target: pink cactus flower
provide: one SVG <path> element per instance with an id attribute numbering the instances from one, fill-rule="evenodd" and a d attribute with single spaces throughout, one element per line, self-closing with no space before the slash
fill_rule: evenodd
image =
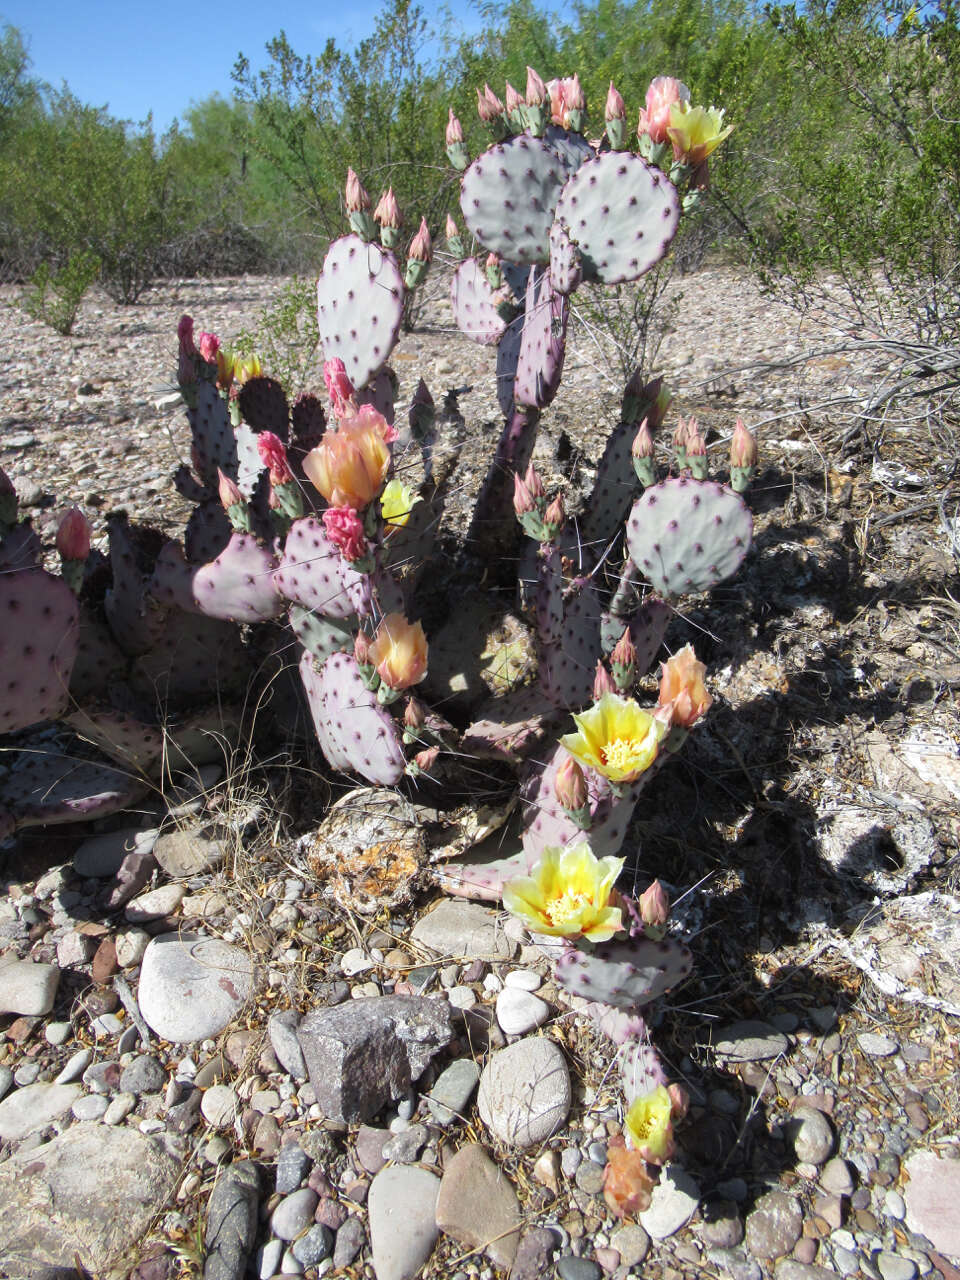
<path id="1" fill-rule="evenodd" d="M 547 83 L 546 87 L 549 96 L 551 116 L 551 123 L 558 126 L 562 126 L 564 112 L 563 81 L 559 79 L 553 79 Z"/>
<path id="2" fill-rule="evenodd" d="M 669 708 L 672 724 L 688 729 L 702 717 L 712 704 L 713 700 L 704 683 L 706 669 L 705 664 L 697 660 L 692 646 L 688 643 L 663 665 L 659 693 L 658 708 Z"/>
<path id="3" fill-rule="evenodd" d="M 446 130 L 446 145 L 450 146 L 464 141 L 462 126 L 452 108 L 450 108 Z"/>
<path id="4" fill-rule="evenodd" d="M 285 446 L 276 434 L 269 431 L 263 431 L 257 437 L 256 443 L 258 452 L 262 462 L 269 469 L 271 482 L 274 486 L 292 483 L 294 478 L 287 459 Z"/>
<path id="5" fill-rule="evenodd" d="M 67 511 L 60 522 L 55 541 L 56 548 L 63 561 L 84 561 L 89 554 L 91 543 L 91 525 L 78 507 L 74 506 Z"/>
<path id="6" fill-rule="evenodd" d="M 626 119 L 626 109 L 624 100 L 611 80 L 605 106 L 605 121 Z"/>
<path id="7" fill-rule="evenodd" d="M 408 254 L 409 258 L 417 261 L 430 262 L 432 255 L 432 242 L 425 218 L 422 217 L 420 226 L 409 247 Z"/>
<path id="8" fill-rule="evenodd" d="M 219 337 L 215 334 L 201 331 L 196 338 L 197 349 L 201 357 L 206 363 L 215 364 L 220 344 Z"/>
<path id="9" fill-rule="evenodd" d="M 364 534 L 363 523 L 359 517 L 357 511 L 349 507 L 330 507 L 322 513 L 322 520 L 328 537 L 340 551 L 343 558 L 349 562 L 361 561 L 368 551 L 368 546 Z"/>
<path id="10" fill-rule="evenodd" d="M 400 613 L 391 613 L 384 617 L 369 648 L 369 660 L 376 668 L 382 682 L 392 690 L 403 690 L 424 679 L 427 671 L 427 640 L 421 623 L 411 623 Z"/>
<path id="11" fill-rule="evenodd" d="M 369 209 L 371 204 L 370 198 L 353 169 L 348 167 L 347 177 L 345 187 L 345 206 L 348 213 L 360 212 Z"/>
<path id="12" fill-rule="evenodd" d="M 683 83 L 673 77 L 659 76 L 652 81 L 647 91 L 645 108 L 641 108 L 638 127 L 638 135 L 647 134 L 653 142 L 659 144 L 668 140 L 668 129 L 671 123 L 670 110 L 673 105 L 682 101 L 689 101 L 690 95 L 689 91 Z"/>
<path id="13" fill-rule="evenodd" d="M 323 372 L 324 380 L 331 402 L 334 416 L 340 419 L 349 411 L 356 408 L 355 390 L 346 372 L 344 363 L 340 357 L 325 361 Z"/>
<path id="14" fill-rule="evenodd" d="M 193 320 L 191 316 L 184 314 L 178 324 L 178 338 L 179 350 L 182 355 L 193 356 L 196 352 L 193 337 Z"/>

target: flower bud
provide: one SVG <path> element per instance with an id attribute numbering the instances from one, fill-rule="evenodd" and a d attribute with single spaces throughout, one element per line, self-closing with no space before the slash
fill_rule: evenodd
<path id="1" fill-rule="evenodd" d="M 244 498 L 242 493 L 234 480 L 227 475 L 218 466 L 218 494 L 222 507 L 227 511 L 233 506 L 244 503 Z"/>
<path id="2" fill-rule="evenodd" d="M 348 167 L 345 189 L 345 206 L 348 213 L 354 213 L 369 210 L 371 203 L 369 196 L 353 169 Z"/>
<path id="3" fill-rule="evenodd" d="M 354 657 L 359 666 L 364 667 L 372 667 L 373 663 L 371 662 L 369 654 L 372 639 L 361 627 L 356 634 L 354 646 Z"/>
<path id="4" fill-rule="evenodd" d="M 653 458 L 655 451 L 653 438 L 648 423 L 648 419 L 644 418 L 637 432 L 631 447 L 631 454 L 634 459 L 640 458 L 649 459 Z"/>
<path id="5" fill-rule="evenodd" d="M 638 906 L 640 917 L 645 926 L 662 927 L 668 921 L 670 907 L 669 898 L 659 880 L 655 880 L 640 897 L 638 901 Z"/>
<path id="6" fill-rule="evenodd" d="M 609 659 L 615 684 L 618 691 L 624 693 L 633 685 L 636 667 L 636 650 L 631 635 L 629 626 L 627 627 L 611 653 Z"/>
<path id="7" fill-rule="evenodd" d="M 418 261 L 429 262 L 432 257 L 432 240 L 425 219 L 421 217 L 421 223 L 418 231 L 411 242 L 408 252 L 408 257 Z"/>
<path id="8" fill-rule="evenodd" d="M 543 106 L 548 100 L 546 86 L 537 72 L 531 67 L 527 66 L 526 94 L 525 101 L 527 106 Z"/>
<path id="9" fill-rule="evenodd" d="M 522 97 L 509 81 L 506 82 L 505 99 L 505 107 L 507 114 L 511 116 L 520 111 L 521 107 L 524 105 Z"/>
<path id="10" fill-rule="evenodd" d="M 667 1089 L 671 1102 L 672 1114 L 674 1118 L 681 1119 L 685 1116 L 689 1108 L 690 1102 L 689 1094 L 684 1087 L 678 1084 L 669 1084 Z"/>
<path id="11" fill-rule="evenodd" d="M 425 440 L 433 428 L 435 420 L 435 402 L 425 382 L 421 377 L 409 407 L 408 418 L 414 438 L 420 441 Z"/>
<path id="12" fill-rule="evenodd" d="M 324 380 L 335 417 L 342 418 L 348 411 L 356 408 L 355 390 L 345 368 L 343 360 L 338 357 L 325 361 L 323 371 Z"/>
<path id="13" fill-rule="evenodd" d="M 625 102 L 621 95 L 615 87 L 612 80 L 609 86 L 605 107 L 605 120 L 608 122 L 616 120 L 624 120 L 626 116 Z"/>
<path id="14" fill-rule="evenodd" d="M 687 430 L 686 449 L 687 463 L 695 479 L 705 481 L 708 477 L 708 467 L 705 442 L 697 426 L 695 420 L 691 420 Z"/>
<path id="15" fill-rule="evenodd" d="M 518 518 L 536 509 L 533 499 L 528 487 L 516 472 L 514 478 L 514 491 L 513 504 L 515 513 Z"/>
<path id="16" fill-rule="evenodd" d="M 285 445 L 274 432 L 264 431 L 257 436 L 256 445 L 261 461 L 269 469 L 271 483 L 275 486 L 291 483 L 294 478 L 287 459 Z"/>
<path id="17" fill-rule="evenodd" d="M 191 316 L 184 314 L 178 324 L 178 336 L 179 354 L 190 356 L 197 354 L 193 338 L 193 320 Z"/>
<path id="18" fill-rule="evenodd" d="M 357 511 L 349 507 L 329 507 L 322 513 L 322 521 L 328 537 L 339 550 L 344 560 L 350 563 L 360 562 L 367 556 L 369 550 L 364 534 L 364 526 L 358 515 Z"/>
<path id="19" fill-rule="evenodd" d="M 408 698 L 404 712 L 404 723 L 407 728 L 413 730 L 419 730 L 426 724 L 427 710 L 423 702 L 414 696 Z"/>
<path id="20" fill-rule="evenodd" d="M 542 480 L 531 462 L 528 466 L 527 470 L 524 476 L 524 483 L 534 501 L 545 497 L 545 490 Z"/>
<path id="21" fill-rule="evenodd" d="M 490 88 L 486 83 L 482 92 L 477 88 L 478 108 L 478 115 L 485 124 L 492 124 L 501 121 L 505 110 L 504 104 Z"/>
<path id="22" fill-rule="evenodd" d="M 440 749 L 437 745 L 418 752 L 412 760 L 420 772 L 428 774 L 436 763 L 440 753 Z"/>
<path id="23" fill-rule="evenodd" d="M 605 694 L 617 692 L 615 684 L 602 659 L 598 659 L 593 689 L 593 699 L 596 704 Z"/>
<path id="24" fill-rule="evenodd" d="M 58 529 L 55 542 L 56 548 L 63 561 L 85 561 L 89 554 L 91 542 L 91 528 L 89 522 L 80 510 L 75 506 L 68 510 L 61 520 Z"/>
<path id="25" fill-rule="evenodd" d="M 216 364 L 220 342 L 218 336 L 212 333 L 200 332 L 196 340 L 197 350 L 202 359 L 209 364 Z"/>
<path id="26" fill-rule="evenodd" d="M 557 798 L 565 810 L 575 811 L 586 809 L 589 804 L 589 796 L 585 776 L 580 765 L 572 756 L 568 756 L 558 768 L 554 781 L 554 789 Z"/>
<path id="27" fill-rule="evenodd" d="M 457 143 L 463 143 L 464 137 L 461 124 L 451 107 L 449 112 L 445 138 L 447 147 L 450 147 Z"/>
<path id="28" fill-rule="evenodd" d="M 390 228 L 399 229 L 402 224 L 401 214 L 394 194 L 391 187 L 385 192 L 381 196 L 373 215 L 375 221 L 383 228 Z"/>
<path id="29" fill-rule="evenodd" d="M 564 79 L 560 83 L 562 106 L 561 122 L 563 127 L 576 132 L 581 130 L 586 110 L 586 103 L 585 98 L 578 74 L 576 72 L 572 77 Z"/>
<path id="30" fill-rule="evenodd" d="M 502 288 L 504 284 L 504 278 L 502 268 L 502 259 L 496 252 L 489 253 L 485 263 L 485 272 L 486 278 L 492 290 L 496 291 Z"/>
<path id="31" fill-rule="evenodd" d="M 562 494 L 558 493 L 554 499 L 550 502 L 543 514 L 543 521 L 548 538 L 552 538 L 562 527 L 566 519 L 565 507 Z"/>
<path id="32" fill-rule="evenodd" d="M 738 417 L 732 439 L 730 453 L 731 487 L 737 492 L 745 492 L 756 473 L 758 458 L 758 450 L 756 438 L 746 427 L 742 419 Z"/>

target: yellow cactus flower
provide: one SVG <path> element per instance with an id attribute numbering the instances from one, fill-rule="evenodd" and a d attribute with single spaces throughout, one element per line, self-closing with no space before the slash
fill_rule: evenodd
<path id="1" fill-rule="evenodd" d="M 682 160 L 693 169 L 705 160 L 733 130 L 732 124 L 723 129 L 724 110 L 713 107 L 707 108 L 701 106 L 691 107 L 689 102 L 679 101 L 670 107 L 670 125 L 666 131 L 673 145 L 675 160 Z"/>
<path id="2" fill-rule="evenodd" d="M 635 700 L 608 691 L 587 711 L 573 716 L 578 732 L 562 736 L 561 743 L 573 757 L 615 783 L 625 783 L 635 780 L 651 765 L 657 754 L 659 745 L 666 732 L 666 726 L 641 709 Z"/>
<path id="3" fill-rule="evenodd" d="M 635 1099 L 625 1116 L 625 1129 L 629 1144 L 651 1163 L 661 1163 L 671 1155 L 674 1149 L 671 1120 L 672 1112 L 672 1101 L 667 1088 L 661 1084 L 650 1093 Z"/>
<path id="4" fill-rule="evenodd" d="M 425 677 L 427 669 L 427 642 L 421 622 L 412 624 L 400 613 L 390 613 L 383 618 L 368 649 L 368 663 L 375 667 L 383 683 L 393 690 L 401 690 L 419 682 Z"/>
<path id="5" fill-rule="evenodd" d="M 529 876 L 515 878 L 503 885 L 503 905 L 536 932 L 552 936 L 573 938 L 584 937 L 593 942 L 607 941 L 622 928 L 621 908 L 610 905 L 614 884 L 625 860 L 608 856 L 598 860 L 586 843 L 564 849 L 547 847 Z"/>
<path id="6" fill-rule="evenodd" d="M 414 504 L 421 499 L 413 493 L 411 488 L 395 478 L 386 483 L 380 500 L 382 514 L 388 534 L 393 530 L 405 527 Z"/>

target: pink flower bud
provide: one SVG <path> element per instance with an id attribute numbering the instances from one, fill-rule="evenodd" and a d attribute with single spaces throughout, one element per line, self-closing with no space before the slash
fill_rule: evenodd
<path id="1" fill-rule="evenodd" d="M 602 659 L 598 660 L 593 690 L 593 702 L 599 702 L 603 695 L 609 693 L 617 694 L 616 686 Z"/>
<path id="2" fill-rule="evenodd" d="M 631 452 L 634 457 L 643 458 L 653 458 L 655 450 L 653 438 L 648 425 L 648 419 L 644 418 L 638 430 L 631 447 Z"/>
<path id="3" fill-rule="evenodd" d="M 211 364 L 216 363 L 218 350 L 220 344 L 218 336 L 212 333 L 202 332 L 197 336 L 197 349 L 202 359 L 206 362 Z"/>
<path id="4" fill-rule="evenodd" d="M 369 210 L 371 202 L 370 198 L 353 169 L 348 167 L 347 177 L 345 187 L 345 206 L 348 213 L 354 213 Z"/>
<path id="5" fill-rule="evenodd" d="M 368 549 L 364 534 L 363 523 L 354 509 L 347 507 L 330 507 L 323 512 L 322 519 L 328 537 L 340 551 L 344 559 L 350 562 L 360 561 L 367 553 Z"/>
<path id="6" fill-rule="evenodd" d="M 478 105 L 478 114 L 483 123 L 492 123 L 502 117 L 505 109 L 503 103 L 486 83 L 483 92 L 477 89 Z"/>
<path id="7" fill-rule="evenodd" d="M 235 481 L 218 468 L 218 494 L 222 506 L 226 511 L 232 506 L 244 503 L 244 498 Z"/>
<path id="8" fill-rule="evenodd" d="M 611 80 L 605 106 L 605 121 L 624 120 L 626 116 L 625 102 Z"/>
<path id="9" fill-rule="evenodd" d="M 355 638 L 354 651 L 355 661 L 361 666 L 373 666 L 370 657 L 370 646 L 373 640 L 363 629 L 359 629 Z"/>
<path id="10" fill-rule="evenodd" d="M 699 430 L 695 419 L 691 419 L 687 429 L 686 444 L 686 449 L 688 456 L 693 456 L 706 457 L 706 449 L 704 440 Z"/>
<path id="11" fill-rule="evenodd" d="M 585 111 L 586 107 L 585 98 L 578 74 L 574 73 L 573 77 L 561 81 L 561 91 L 565 112 L 576 111 Z"/>
<path id="12" fill-rule="evenodd" d="M 386 192 L 382 194 L 373 215 L 375 221 L 383 227 L 399 229 L 402 222 L 400 211 L 391 186 Z"/>
<path id="13" fill-rule="evenodd" d="M 677 1119 L 682 1119 L 689 1109 L 690 1101 L 689 1095 L 684 1087 L 678 1084 L 671 1084 L 666 1087 L 671 1103 L 672 1116 Z"/>
<path id="14" fill-rule="evenodd" d="M 572 756 L 568 756 L 558 768 L 554 781 L 555 794 L 561 805 L 567 810 L 580 810 L 585 808 L 590 801 L 585 777 L 582 768 Z"/>
<path id="15" fill-rule="evenodd" d="M 404 723 L 407 728 L 413 730 L 418 730 L 426 724 L 427 714 L 427 709 L 423 703 L 412 695 L 408 700 L 404 712 Z"/>
<path id="16" fill-rule="evenodd" d="M 491 251 L 486 259 L 485 266 L 486 271 L 498 271 L 502 269 L 502 260 L 499 254 Z"/>
<path id="17" fill-rule="evenodd" d="M 193 337 L 193 318 L 185 314 L 181 318 L 178 325 L 178 338 L 179 350 L 182 355 L 193 356 L 196 352 Z"/>
<path id="18" fill-rule="evenodd" d="M 506 83 L 505 98 L 505 109 L 508 114 L 512 114 L 517 111 L 523 104 L 523 98 L 508 80 Z"/>
<path id="19" fill-rule="evenodd" d="M 524 483 L 532 498 L 535 500 L 545 497 L 545 490 L 541 478 L 534 468 L 533 464 L 530 462 L 524 477 Z"/>
<path id="20" fill-rule="evenodd" d="M 334 358 L 325 362 L 323 372 L 324 380 L 332 405 L 334 416 L 341 419 L 349 408 L 355 408 L 355 390 L 346 372 L 344 362 L 339 358 Z"/>
<path id="21" fill-rule="evenodd" d="M 663 926 L 667 921 L 669 917 L 670 904 L 668 895 L 659 881 L 655 880 L 640 897 L 638 901 L 638 907 L 641 920 L 646 925 L 657 927 Z"/>
<path id="22" fill-rule="evenodd" d="M 628 626 L 610 655 L 610 663 L 626 667 L 633 667 L 636 662 L 636 650 Z"/>
<path id="23" fill-rule="evenodd" d="M 566 519 L 564 502 L 562 494 L 557 494 L 547 507 L 543 516 L 543 523 L 558 530 L 562 527 Z"/>
<path id="24" fill-rule="evenodd" d="M 457 143 L 462 143 L 464 139 L 461 123 L 455 114 L 452 108 L 450 108 L 446 130 L 446 145 L 451 146 Z"/>
<path id="25" fill-rule="evenodd" d="M 292 483 L 293 475 L 288 463 L 284 444 L 274 432 L 264 431 L 257 436 L 256 444 L 259 455 L 264 465 L 269 468 L 271 484 L 276 485 Z"/>
<path id="26" fill-rule="evenodd" d="M 679 449 L 685 449 L 690 428 L 696 431 L 696 418 L 691 418 L 688 423 L 679 416 L 678 424 L 673 433 L 672 440 L 674 448 Z"/>
<path id="27" fill-rule="evenodd" d="M 553 79 L 546 84 L 547 91 L 549 96 L 551 113 L 551 123 L 558 126 L 562 126 L 564 112 L 563 81 L 559 79 Z"/>
<path id="28" fill-rule="evenodd" d="M 83 513 L 75 506 L 67 511 L 59 524 L 55 544 L 60 557 L 66 561 L 83 561 L 89 556 L 91 541 L 91 527 Z"/>
<path id="29" fill-rule="evenodd" d="M 515 513 L 518 518 L 535 510 L 535 505 L 529 489 L 519 475 L 515 473 L 514 480 L 514 491 L 513 504 Z"/>
<path id="30" fill-rule="evenodd" d="M 448 241 L 460 235 L 455 221 L 452 216 L 448 213 L 446 217 L 445 234 Z"/>
<path id="31" fill-rule="evenodd" d="M 425 218 L 422 217 L 420 226 L 409 247 L 408 254 L 409 258 L 417 261 L 430 262 L 432 255 L 432 242 Z"/>
<path id="32" fill-rule="evenodd" d="M 535 70 L 528 66 L 527 71 L 526 94 L 526 104 L 530 106 L 541 106 L 548 100 L 548 96 L 545 84 Z"/>
<path id="33" fill-rule="evenodd" d="M 730 458 L 730 466 L 741 467 L 756 467 L 758 459 L 758 448 L 756 438 L 745 425 L 743 419 L 738 417 L 731 443 Z"/>
<path id="34" fill-rule="evenodd" d="M 430 773 L 438 758 L 440 753 L 439 747 L 434 746 L 417 753 L 414 757 L 414 762 L 422 773 Z"/>

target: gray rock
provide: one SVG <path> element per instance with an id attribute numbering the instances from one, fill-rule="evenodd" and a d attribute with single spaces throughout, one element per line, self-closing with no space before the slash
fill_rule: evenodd
<path id="1" fill-rule="evenodd" d="M 366 1234 L 361 1220 L 355 1216 L 349 1216 L 337 1231 L 333 1255 L 334 1269 L 345 1268 L 353 1262 L 365 1242 Z"/>
<path id="2" fill-rule="evenodd" d="M 83 1074 L 92 1061 L 93 1053 L 92 1049 L 87 1048 L 76 1051 L 71 1056 L 55 1078 L 54 1084 L 66 1084 L 71 1083 Z"/>
<path id="3" fill-rule="evenodd" d="M 44 1030 L 44 1037 L 48 1043 L 56 1047 L 62 1046 L 70 1039 L 73 1033 L 72 1023 L 68 1021 L 49 1022 Z"/>
<path id="4" fill-rule="evenodd" d="M 496 1266 L 506 1269 L 513 1264 L 519 1242 L 520 1208 L 513 1186 L 502 1171 L 478 1144 L 466 1144 L 446 1163 L 436 1204 L 436 1222 L 440 1230 L 468 1249 L 481 1248 Z"/>
<path id="5" fill-rule="evenodd" d="M 899 1050 L 899 1042 L 892 1038 L 878 1033 L 864 1032 L 857 1035 L 857 1043 L 861 1050 L 870 1057 L 884 1057 L 891 1056 Z"/>
<path id="6" fill-rule="evenodd" d="M 182 884 L 168 883 L 135 897 L 126 904 L 125 917 L 130 923 L 139 924 L 161 919 L 174 913 L 181 904 L 186 891 Z"/>
<path id="7" fill-rule="evenodd" d="M 330 1229 L 321 1224 L 315 1224 L 294 1242 L 292 1249 L 293 1256 L 306 1267 L 313 1266 L 330 1256 L 334 1243 L 334 1237 Z"/>
<path id="8" fill-rule="evenodd" d="M 270 1220 L 270 1228 L 274 1235 L 285 1241 L 293 1241 L 312 1223 L 319 1198 L 316 1192 L 307 1187 L 295 1191 L 281 1200 L 274 1210 Z"/>
<path id="9" fill-rule="evenodd" d="M 704 1214 L 704 1220 L 700 1228 L 700 1236 L 705 1244 L 714 1248 L 731 1249 L 740 1244 L 743 1239 L 744 1231 L 736 1206 L 731 1200 L 712 1203 L 709 1212 Z"/>
<path id="10" fill-rule="evenodd" d="M 845 806 L 840 811 L 827 811 L 818 821 L 815 841 L 820 854 L 841 877 L 854 878 L 873 891 L 888 894 L 903 894 L 917 876 L 923 872 L 938 853 L 939 845 L 933 826 L 925 815 L 901 812 L 891 824 L 881 821 L 875 809 L 861 809 Z M 896 853 L 896 863 L 890 853 Z"/>
<path id="11" fill-rule="evenodd" d="M 700 1189 L 696 1181 L 679 1166 L 668 1164 L 663 1168 L 659 1182 L 653 1189 L 650 1206 L 639 1215 L 640 1224 L 653 1240 L 664 1240 L 676 1233 L 691 1219 L 699 1204 Z"/>
<path id="12" fill-rule="evenodd" d="M 27 1264 L 72 1268 L 77 1255 L 88 1272 L 101 1276 L 127 1263 L 170 1194 L 181 1166 L 151 1139 L 133 1129 L 78 1125 L 43 1145 L 15 1154 L 0 1166 L 0 1268 L 13 1275 L 23 1275 Z"/>
<path id="13" fill-rule="evenodd" d="M 805 1263 L 789 1258 L 784 1258 L 776 1263 L 774 1270 L 774 1280 L 835 1280 L 836 1273 L 833 1269 L 810 1263 Z"/>
<path id="14" fill-rule="evenodd" d="M 307 1080 L 307 1069 L 297 1035 L 297 1029 L 300 1019 L 295 1009 L 272 1014 L 268 1020 L 268 1032 L 271 1044 L 278 1060 L 286 1071 L 299 1083 Z"/>
<path id="15" fill-rule="evenodd" d="M 44 1128 L 54 1120 L 68 1111 L 82 1091 L 78 1084 L 56 1084 L 40 1082 L 16 1090 L 0 1101 L 0 1139 L 19 1141 L 30 1133 Z"/>
<path id="16" fill-rule="evenodd" d="M 803 1210 L 798 1200 L 782 1191 L 774 1190 L 761 1197 L 746 1220 L 746 1246 L 753 1256 L 762 1259 L 777 1259 L 790 1252 L 800 1237 L 803 1223 Z"/>
<path id="17" fill-rule="evenodd" d="M 259 1272 L 260 1280 L 270 1280 L 279 1270 L 282 1255 L 284 1251 L 283 1242 L 272 1238 L 258 1252 L 257 1257 L 259 1261 Z"/>
<path id="18" fill-rule="evenodd" d="M 163 1067 L 157 1059 L 150 1055 L 140 1055 L 123 1069 L 120 1079 L 120 1090 L 135 1094 L 160 1092 L 166 1082 L 166 1076 Z"/>
<path id="19" fill-rule="evenodd" d="M 368 1198 L 369 1227 L 374 1271 L 378 1280 L 412 1280 L 430 1255 L 437 1237 L 436 1210 L 440 1179 L 424 1169 L 408 1166 L 386 1167 L 371 1182 Z"/>
<path id="20" fill-rule="evenodd" d="M 206 1228 L 204 1237 L 206 1253 L 203 1272 L 204 1280 L 237 1280 L 245 1274 L 247 1262 L 253 1250 L 257 1232 L 259 1196 L 259 1176 L 255 1165 L 248 1161 L 239 1161 L 223 1168 L 208 1202 Z"/>
<path id="21" fill-rule="evenodd" d="M 408 1128 L 395 1134 L 386 1141 L 381 1150 L 384 1160 L 400 1164 L 410 1164 L 416 1160 L 422 1148 L 426 1145 L 428 1138 L 428 1131 L 425 1125 L 413 1124 Z"/>
<path id="22" fill-rule="evenodd" d="M 914 1280 L 917 1275 L 917 1265 L 913 1260 L 891 1252 L 883 1251 L 878 1254 L 874 1260 L 876 1266 L 884 1280 Z"/>
<path id="23" fill-rule="evenodd" d="M 328 1117 L 349 1123 L 371 1119 L 386 1103 L 403 1097 L 422 1074 L 432 1057 L 453 1038 L 449 1007 L 439 1001 L 413 996 L 387 996 L 359 999 L 340 1006 L 316 1010 L 305 1017 L 296 1032 L 319 1105 Z"/>
<path id="24" fill-rule="evenodd" d="M 125 857 L 130 853 L 151 854 L 158 835 L 158 829 L 124 828 L 87 839 L 77 848 L 72 865 L 81 878 L 106 878 L 114 876 L 120 868 Z"/>
<path id="25" fill-rule="evenodd" d="M 829 1120 L 821 1111 L 807 1107 L 797 1107 L 787 1128 L 793 1144 L 795 1154 L 800 1161 L 815 1165 L 822 1165 L 833 1149 L 834 1135 Z"/>
<path id="26" fill-rule="evenodd" d="M 4 1098 L 9 1091 L 13 1084 L 13 1072 L 8 1066 L 0 1066 L 0 1101 Z"/>
<path id="27" fill-rule="evenodd" d="M 557 1236 L 547 1228 L 536 1227 L 526 1231 L 520 1239 L 513 1265 L 510 1272 L 510 1280 L 540 1280 L 549 1273 L 554 1255 L 558 1247 Z"/>
<path id="28" fill-rule="evenodd" d="M 563 1053 L 553 1041 L 538 1037 L 524 1039 L 492 1055 L 481 1075 L 478 1094 L 478 1108 L 482 1121 L 499 1140 L 514 1148 L 524 1148 L 543 1142 L 560 1129 L 569 1114 L 571 1093 L 569 1073 Z"/>
<path id="29" fill-rule="evenodd" d="M 834 1157 L 825 1164 L 821 1172 L 819 1181 L 824 1190 L 836 1195 L 850 1195 L 854 1188 L 854 1178 L 850 1166 L 847 1161 L 839 1157 Z"/>
<path id="30" fill-rule="evenodd" d="M 120 1093 L 110 1100 L 109 1104 L 103 1114 L 103 1124 L 111 1126 L 119 1124 L 134 1110 L 138 1099 L 131 1093 Z"/>
<path id="31" fill-rule="evenodd" d="M 757 1262 L 748 1256 L 742 1247 L 725 1249 L 712 1247 L 707 1250 L 707 1258 L 724 1272 L 732 1280 L 763 1280 L 763 1273 Z"/>
<path id="32" fill-rule="evenodd" d="M 160 1036 L 177 1044 L 214 1037 L 239 1015 L 253 991 L 253 962 L 246 952 L 221 941 L 190 934 L 165 933 L 154 938 L 143 956 L 138 994 L 140 1010 L 146 1022 Z"/>
<path id="33" fill-rule="evenodd" d="M 286 1195 L 297 1189 L 310 1172 L 313 1162 L 304 1150 L 295 1142 L 287 1142 L 279 1150 L 276 1169 L 276 1189 L 279 1194 Z"/>
<path id="34" fill-rule="evenodd" d="M 382 1153 L 384 1144 L 389 1140 L 390 1134 L 389 1130 L 362 1125 L 358 1131 L 356 1139 L 356 1156 L 362 1168 L 368 1173 L 375 1174 L 379 1172 L 387 1162 Z"/>
<path id="35" fill-rule="evenodd" d="M 176 878 L 185 878 L 203 873 L 219 866 L 225 861 L 226 855 L 225 849 L 219 841 L 210 838 L 201 831 L 195 831 L 174 829 L 160 835 L 153 848 L 153 854 L 161 868 L 170 876 Z"/>
<path id="36" fill-rule="evenodd" d="M 639 1265 L 645 1258 L 650 1246 L 650 1238 L 642 1227 L 636 1224 L 626 1224 L 617 1229 L 611 1234 L 610 1244 L 620 1255 L 621 1265 L 630 1268 Z"/>
<path id="37" fill-rule="evenodd" d="M 467 1107 L 479 1080 L 480 1070 L 476 1062 L 469 1058 L 460 1058 L 450 1063 L 438 1077 L 426 1098 L 427 1105 L 434 1120 L 444 1128 L 466 1114 Z"/>
<path id="38" fill-rule="evenodd" d="M 499 994 L 496 1001 L 496 1019 L 506 1035 L 521 1035 L 533 1030 L 546 1020 L 550 1012 L 549 1006 L 544 1000 L 530 992 L 514 987 L 505 987 Z"/>
<path id="39" fill-rule="evenodd" d="M 98 1120 L 103 1117 L 109 1106 L 108 1099 L 102 1095 L 90 1094 L 79 1097 L 72 1105 L 71 1112 L 77 1121 L 91 1121 Z"/>
<path id="40" fill-rule="evenodd" d="M 495 911 L 461 899 L 445 899 L 433 910 L 416 923 L 412 931 L 413 939 L 438 955 L 459 959 L 508 960 L 517 952 L 517 943 L 507 936 L 501 923 L 501 915 Z"/>
<path id="41" fill-rule="evenodd" d="M 143 889 L 152 877 L 157 865 L 152 853 L 141 850 L 127 854 L 113 878 L 113 882 L 104 891 L 104 903 L 107 908 L 113 910 L 125 905 Z"/>
<path id="42" fill-rule="evenodd" d="M 203 1091 L 200 1106 L 201 1114 L 213 1128 L 227 1128 L 232 1126 L 237 1113 L 237 1097 L 232 1085 L 218 1084 L 210 1087 Z"/>
<path id="43" fill-rule="evenodd" d="M 556 1267 L 557 1275 L 563 1280 L 601 1280 L 602 1269 L 598 1263 L 592 1260 L 566 1253 L 557 1260 Z"/>
<path id="44" fill-rule="evenodd" d="M 788 1037 L 770 1024 L 753 1020 L 737 1022 L 717 1032 L 713 1044 L 715 1054 L 734 1062 L 752 1062 L 775 1058 L 786 1052 L 789 1046 Z"/>
<path id="45" fill-rule="evenodd" d="M 49 1013 L 53 1006 L 60 978 L 60 972 L 56 965 L 17 960 L 11 957 L 0 957 L 0 1014 L 10 1013 L 34 1017 L 41 1017 Z"/>

